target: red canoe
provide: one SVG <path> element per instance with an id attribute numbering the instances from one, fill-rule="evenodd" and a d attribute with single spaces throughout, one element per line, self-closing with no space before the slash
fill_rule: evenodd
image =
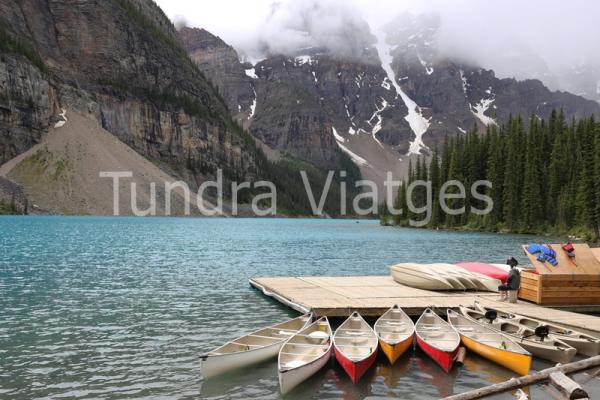
<path id="1" fill-rule="evenodd" d="M 491 278 L 497 279 L 501 281 L 502 283 L 506 283 L 509 273 L 493 265 L 479 262 L 463 262 L 456 264 L 459 266 L 468 271 L 485 275 Z"/>
<path id="2" fill-rule="evenodd" d="M 372 365 L 376 359 L 378 346 L 378 338 L 374 331 L 358 313 L 354 312 L 335 332 L 333 340 L 335 356 L 337 360 L 350 377 L 353 383 L 358 382 L 363 375 Z"/>
<path id="3" fill-rule="evenodd" d="M 420 348 L 446 372 L 450 371 L 456 359 L 460 343 L 460 337 L 457 331 L 449 324 L 430 309 L 426 309 L 415 325 L 416 331 L 416 341 Z"/>

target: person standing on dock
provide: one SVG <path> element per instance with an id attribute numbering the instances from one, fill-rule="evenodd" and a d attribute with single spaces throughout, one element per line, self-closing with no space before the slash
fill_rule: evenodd
<path id="1" fill-rule="evenodd" d="M 506 283 L 499 285 L 498 289 L 500 292 L 500 301 L 506 301 L 508 300 L 512 303 L 516 303 L 517 296 L 516 295 L 520 287 L 520 281 L 521 279 L 519 270 L 515 267 L 518 265 L 518 261 L 513 257 L 507 260 L 507 265 L 511 266 L 511 269 L 508 275 Z M 509 297 L 509 291 L 511 295 Z"/>

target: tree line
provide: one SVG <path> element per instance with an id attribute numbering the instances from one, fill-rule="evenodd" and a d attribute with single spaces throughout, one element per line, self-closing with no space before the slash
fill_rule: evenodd
<path id="1" fill-rule="evenodd" d="M 430 158 L 421 157 L 409 166 L 409 171 L 398 192 L 393 208 L 404 210 L 401 215 L 392 215 L 386 203 L 379 212 L 382 224 L 405 226 L 410 220 L 420 218 L 407 208 L 409 201 L 416 207 L 424 206 L 429 198 L 427 186 L 419 186 L 407 191 L 413 181 L 430 181 L 431 198 L 437 199 L 444 183 L 450 180 L 458 180 L 467 188 L 477 181 L 488 180 L 492 185 L 485 192 L 493 202 L 492 212 L 482 215 L 467 212 L 453 216 L 444 211 L 438 201 L 431 202 L 431 216 L 426 226 L 430 228 L 464 229 L 524 233 L 553 233 L 583 235 L 588 239 L 599 240 L 600 206 L 600 125 L 594 117 L 567 121 L 562 111 L 554 110 L 546 121 L 533 114 L 526 125 L 521 116 L 511 117 L 502 125 L 489 125 L 485 134 L 479 134 L 476 127 L 467 133 L 444 140 L 441 150 L 436 149 Z M 451 198 L 445 201 L 449 208 L 456 209 L 462 207 L 483 209 L 482 200 L 467 190 L 464 199 Z M 455 195 L 459 189 L 453 188 L 446 192 Z"/>

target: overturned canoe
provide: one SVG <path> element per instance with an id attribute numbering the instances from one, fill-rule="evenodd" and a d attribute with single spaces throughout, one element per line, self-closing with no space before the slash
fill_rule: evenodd
<path id="1" fill-rule="evenodd" d="M 427 290 L 451 290 L 455 289 L 451 283 L 437 272 L 428 266 L 420 264 L 410 263 L 401 263 L 389 267 L 391 275 L 395 281 L 406 286 Z"/>
<path id="2" fill-rule="evenodd" d="M 454 285 L 456 289 L 472 289 L 482 291 L 492 291 L 497 292 L 501 281 L 479 273 L 477 272 L 470 272 L 459 266 L 454 264 L 438 263 L 434 264 L 428 264 L 429 267 L 436 271 Z"/>
<path id="3" fill-rule="evenodd" d="M 445 371 L 449 372 L 452 368 L 456 359 L 460 342 L 460 337 L 457 331 L 449 324 L 428 308 L 423 313 L 415 325 L 416 337 L 417 344 L 429 357 Z"/>
<path id="4" fill-rule="evenodd" d="M 414 324 L 410 318 L 398 305 L 394 305 L 377 320 L 374 326 L 374 330 L 379 339 L 379 343 L 384 353 L 392 365 L 393 363 L 412 346 L 415 330 Z"/>
<path id="5" fill-rule="evenodd" d="M 478 302 L 475 302 L 475 308 L 484 313 L 488 311 L 494 311 L 500 319 L 508 320 L 533 330 L 541 326 L 546 326 L 550 335 L 575 348 L 577 352 L 587 356 L 597 356 L 600 352 L 600 339 L 582 332 L 568 328 L 549 322 L 537 319 L 516 314 L 503 312 L 492 308 L 485 307 Z"/>
<path id="6" fill-rule="evenodd" d="M 278 324 L 263 328 L 244 336 L 240 337 L 225 344 L 211 351 L 200 356 L 200 365 L 202 374 L 204 378 L 209 378 L 239 368 L 247 366 L 267 360 L 276 356 L 284 342 L 300 330 L 309 325 L 312 320 L 312 314 L 306 314 L 294 319 Z"/>
<path id="7" fill-rule="evenodd" d="M 508 271 L 497 267 L 493 265 L 479 262 L 463 262 L 456 264 L 466 270 L 470 272 L 484 275 L 490 278 L 500 280 L 502 284 L 507 282 L 508 276 Z"/>
<path id="8" fill-rule="evenodd" d="M 524 348 L 536 357 L 558 363 L 568 363 L 573 359 L 577 351 L 575 348 L 553 337 L 542 337 L 536 336 L 536 331 L 508 320 L 500 319 L 494 320 L 490 323 L 485 313 L 475 308 L 460 306 L 460 313 L 464 316 L 472 320 L 486 325 L 493 329 L 506 335 L 518 343 Z"/>
<path id="9" fill-rule="evenodd" d="M 326 317 L 322 318 L 295 334 L 286 341 L 281 348 L 278 359 L 278 373 L 281 393 L 286 394 L 294 388 L 324 367 L 331 358 L 333 346 L 332 331 L 329 323 Z"/>
<path id="10" fill-rule="evenodd" d="M 481 324 L 448 309 L 447 311 L 448 321 L 460 334 L 462 344 L 468 349 L 473 352 L 521 375 L 528 375 L 531 366 L 532 358 L 530 353 L 508 336 L 485 325 Z"/>
<path id="11" fill-rule="evenodd" d="M 378 341 L 377 336 L 373 330 L 358 312 L 353 312 L 338 328 L 335 333 L 333 338 L 335 355 L 336 359 L 351 378 L 352 382 L 356 383 L 372 365 L 376 359 L 378 347 Z"/>
<path id="12" fill-rule="evenodd" d="M 469 272 L 453 264 L 441 263 L 432 263 L 427 265 L 451 282 L 455 288 L 460 290 L 473 289 L 478 289 L 480 285 L 476 282 L 473 275 Z"/>

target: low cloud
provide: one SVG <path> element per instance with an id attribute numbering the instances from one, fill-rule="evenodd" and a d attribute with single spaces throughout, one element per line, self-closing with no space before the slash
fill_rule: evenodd
<path id="1" fill-rule="evenodd" d="M 367 22 L 362 16 L 359 9 L 342 0 L 331 0 L 327 1 L 315 0 L 293 0 L 273 4 L 269 13 L 263 24 L 259 27 L 257 49 L 270 54 L 279 54 L 294 55 L 306 48 L 322 48 L 336 56 L 347 58 L 358 58 L 362 56 L 366 46 L 373 42 Z"/>
<path id="2" fill-rule="evenodd" d="M 475 61 L 481 66 L 497 70 L 500 75 L 510 75 L 515 62 L 529 63 L 540 62 L 550 69 L 564 68 L 584 61 L 600 63 L 600 50 L 595 42 L 600 35 L 600 25 L 597 20 L 600 13 L 600 2 L 581 0 L 564 1 L 560 0 L 500 0 L 492 1 L 470 0 L 291 0 L 254 0 L 248 3 L 235 0 L 222 0 L 210 3 L 203 2 L 191 3 L 186 0 L 157 0 L 171 18 L 177 15 L 185 15 L 190 25 L 208 29 L 253 58 L 269 53 L 295 53 L 298 49 L 316 46 L 326 48 L 339 55 L 360 55 L 361 47 L 371 39 L 365 32 L 366 22 L 373 30 L 383 26 L 400 13 L 438 13 L 441 19 L 440 38 L 440 51 L 444 54 Z M 524 52 L 535 58 L 518 58 Z"/>

